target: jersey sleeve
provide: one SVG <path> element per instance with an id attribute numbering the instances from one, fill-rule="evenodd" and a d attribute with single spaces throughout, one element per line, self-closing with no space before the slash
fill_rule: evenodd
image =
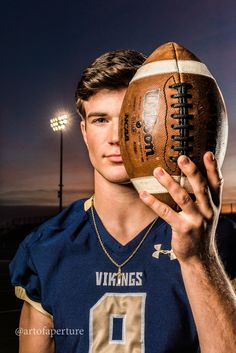
<path id="1" fill-rule="evenodd" d="M 85 201 L 84 199 L 76 201 L 67 207 L 60 213 L 46 221 L 28 235 L 19 246 L 15 256 L 9 266 L 11 282 L 15 289 L 16 296 L 28 302 L 38 310 L 48 316 L 52 316 L 55 311 L 54 303 L 54 297 L 60 284 L 57 280 L 58 269 L 57 264 L 63 264 L 62 258 L 66 257 L 66 252 L 73 243 L 73 239 L 77 237 L 81 230 L 87 223 L 87 213 L 84 205 Z"/>
<path id="2" fill-rule="evenodd" d="M 50 313 L 49 313 L 42 307 L 41 302 L 41 288 L 39 276 L 36 268 L 31 258 L 29 249 L 27 243 L 34 236 L 31 233 L 20 245 L 15 256 L 10 264 L 9 268 L 11 281 L 12 284 L 15 288 L 15 293 L 18 298 L 26 301 L 30 304 L 36 309 L 47 316 L 51 317 Z"/>

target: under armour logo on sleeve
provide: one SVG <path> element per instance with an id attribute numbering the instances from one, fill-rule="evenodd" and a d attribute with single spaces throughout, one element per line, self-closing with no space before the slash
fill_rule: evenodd
<path id="1" fill-rule="evenodd" d="M 159 259 L 161 253 L 169 256 L 170 258 L 170 260 L 174 260 L 177 259 L 177 258 L 172 249 L 170 250 L 162 250 L 161 248 L 162 244 L 158 244 L 154 245 L 154 247 L 156 251 L 151 255 L 154 257 L 158 259 Z"/>

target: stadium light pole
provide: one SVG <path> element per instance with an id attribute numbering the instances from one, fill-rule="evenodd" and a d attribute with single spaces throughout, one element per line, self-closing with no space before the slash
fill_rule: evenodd
<path id="1" fill-rule="evenodd" d="M 66 114 L 62 115 L 61 115 L 52 119 L 50 119 L 50 125 L 54 132 L 59 132 L 60 134 L 60 171 L 58 196 L 59 200 L 59 212 L 62 211 L 63 205 L 63 132 L 65 129 L 68 122 L 68 115 Z"/>

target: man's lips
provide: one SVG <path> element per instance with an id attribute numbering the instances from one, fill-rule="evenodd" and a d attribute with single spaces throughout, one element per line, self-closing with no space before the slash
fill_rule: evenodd
<path id="1" fill-rule="evenodd" d="M 120 154 L 111 154 L 109 155 L 104 156 L 109 160 L 113 162 L 120 163 L 124 162 L 122 160 L 122 158 Z"/>

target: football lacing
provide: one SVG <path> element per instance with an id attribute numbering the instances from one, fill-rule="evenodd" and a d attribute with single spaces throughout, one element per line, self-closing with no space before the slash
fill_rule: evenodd
<path id="1" fill-rule="evenodd" d="M 193 125 L 189 125 L 189 120 L 193 119 L 193 114 L 189 114 L 189 109 L 192 108 L 192 104 L 188 100 L 192 98 L 192 95 L 187 91 L 192 88 L 192 85 L 188 83 L 178 83 L 170 86 L 170 88 L 177 90 L 177 93 L 170 96 L 174 99 L 178 98 L 178 102 L 171 104 L 171 108 L 178 108 L 180 112 L 171 114 L 171 118 L 175 119 L 179 119 L 179 124 L 172 124 L 171 127 L 175 130 L 179 130 L 179 135 L 172 135 L 171 138 L 174 141 L 179 141 L 180 143 L 179 145 L 175 145 L 171 146 L 172 149 L 179 152 L 179 155 L 187 155 L 190 157 L 189 153 L 194 148 L 188 144 L 193 141 L 193 136 L 189 136 L 189 130 L 193 130 Z M 170 156 L 170 160 L 173 162 L 177 162 L 178 157 Z"/>

